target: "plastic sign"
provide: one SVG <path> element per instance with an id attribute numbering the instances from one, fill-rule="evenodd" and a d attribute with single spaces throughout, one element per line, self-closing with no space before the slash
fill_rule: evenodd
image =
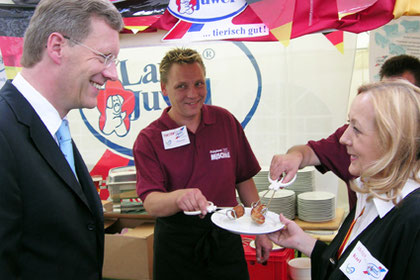
<path id="1" fill-rule="evenodd" d="M 169 100 L 161 93 L 159 74 L 159 63 L 164 54 L 172 47 L 166 46 L 123 48 L 120 52 L 119 81 L 107 81 L 104 89 L 100 91 L 97 100 L 97 107 L 93 109 L 82 109 L 72 112 L 70 119 L 72 135 L 84 157 L 89 169 L 96 167 L 106 170 L 102 175 L 106 176 L 107 167 L 123 166 L 133 162 L 132 148 L 139 132 L 153 121 L 160 117 L 163 111 L 169 104 Z M 237 118 L 244 128 L 252 119 L 259 105 L 262 87 L 261 73 L 257 62 L 250 50 L 242 42 L 216 42 L 212 44 L 200 44 L 194 47 L 203 57 L 207 72 L 206 82 L 207 88 L 206 104 L 218 105 L 227 109 Z M 234 75 L 238 68 L 246 72 L 240 76 Z M 169 143 L 167 148 L 171 148 L 174 144 Z M 179 145 L 187 143 L 180 140 Z M 102 173 L 94 169 L 95 174 Z M 222 64 L 225 71 L 220 71 Z M 167 136 L 164 140 L 171 140 Z"/>
<path id="2" fill-rule="evenodd" d="M 211 40 L 217 40 L 235 38 L 247 38 L 265 36 L 269 34 L 269 30 L 264 23 L 251 24 L 243 22 L 233 24 L 232 20 L 246 9 L 248 5 L 245 0 L 170 0 L 168 7 L 168 11 L 179 20 L 163 38 L 163 41 L 174 40 L 194 41 Z"/>
<path id="3" fill-rule="evenodd" d="M 206 23 L 225 19 L 234 17 L 240 13 L 246 8 L 247 4 L 246 0 L 174 0 L 176 1 L 171 0 L 168 6 L 168 10 L 171 14 L 180 19 L 186 21 L 196 23 Z"/>

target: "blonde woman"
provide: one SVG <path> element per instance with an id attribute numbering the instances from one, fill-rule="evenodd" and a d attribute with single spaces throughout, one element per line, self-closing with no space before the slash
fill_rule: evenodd
<path id="1" fill-rule="evenodd" d="M 323 279 L 418 279 L 420 272 L 420 166 L 419 154 L 420 150 L 420 89 L 405 81 L 399 80 L 371 84 L 361 87 L 352 104 L 349 114 L 349 126 L 339 141 L 346 146 L 351 159 L 349 170 L 351 174 L 358 177 L 352 183 L 352 188 L 357 192 L 357 204 L 347 217 L 334 240 L 328 246 L 307 234 L 292 221 L 280 216 L 280 220 L 286 225 L 284 229 L 269 235 L 270 239 L 280 245 L 296 249 L 311 257 L 312 269 L 312 280 Z"/>

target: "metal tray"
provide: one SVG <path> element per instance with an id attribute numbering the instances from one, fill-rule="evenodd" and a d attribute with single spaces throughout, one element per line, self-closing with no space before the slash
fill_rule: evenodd
<path id="1" fill-rule="evenodd" d="M 135 166 L 125 166 L 123 167 L 119 167 L 111 168 L 109 171 L 107 179 L 107 185 L 108 185 L 112 183 L 125 182 L 131 182 L 136 181 L 136 170 Z"/>

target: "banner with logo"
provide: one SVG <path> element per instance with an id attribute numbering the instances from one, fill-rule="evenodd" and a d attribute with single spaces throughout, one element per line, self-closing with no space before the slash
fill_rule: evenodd
<path id="1" fill-rule="evenodd" d="M 169 1 L 168 11 L 179 20 L 163 38 L 162 40 L 182 39 L 188 41 L 216 40 L 247 37 L 251 38 L 264 36 L 269 34 L 269 30 L 264 23 L 233 23 L 233 18 L 242 13 L 248 5 L 245 0 L 225 1 L 177 0 Z"/>
<path id="2" fill-rule="evenodd" d="M 307 35 L 291 40 L 287 47 L 276 40 L 261 42 L 226 41 L 212 40 L 200 42 L 189 42 L 178 40 L 160 41 L 167 31 L 157 28 L 157 32 L 122 33 L 118 82 L 107 83 L 106 88 L 98 95 L 98 106 L 93 109 L 73 110 L 69 115 L 72 135 L 92 175 L 100 174 L 105 179 L 111 167 L 133 165 L 132 146 L 139 132 L 160 115 L 169 102 L 161 95 L 158 71 L 159 62 L 166 52 L 175 46 L 185 46 L 194 48 L 202 54 L 207 68 L 207 81 L 208 95 L 206 103 L 221 106 L 231 111 L 240 122 L 261 165 L 267 168 L 273 155 L 277 153 L 284 153 L 290 146 L 305 143 L 311 139 L 319 139 L 328 135 L 345 122 L 356 44 L 356 35 L 340 31 L 329 33 L 328 39 L 321 33 Z M 1 30 L 0 45 L 3 52 L 8 78 L 13 78 L 20 68 L 19 60 L 22 48 L 22 26 L 26 21 L 15 21 L 19 28 Z M 255 14 L 251 9 L 246 9 L 232 19 L 232 24 L 243 24 L 246 18 L 250 24 L 258 23 Z M 180 21 L 167 11 L 159 19 L 147 18 L 157 23 L 171 26 Z M 329 187 L 332 182 L 327 182 L 324 187 Z M 325 181 L 332 178 L 324 175 Z"/>
<path id="3" fill-rule="evenodd" d="M 124 1 L 113 1 L 123 17 L 124 23 L 123 33 L 135 34 L 160 30 L 170 31 L 161 40 L 203 41 L 214 40 L 269 41 L 280 41 L 287 47 L 290 39 L 313 33 L 323 32 L 339 51 L 343 51 L 342 31 L 357 33 L 377 28 L 404 14 L 415 15 L 420 13 L 420 4 L 412 0 L 361 0 L 357 1 L 349 0 L 323 1 L 319 0 L 311 1 L 285 0 L 237 0 L 233 1 L 215 0 L 161 0 L 143 1 L 128 0 Z M 0 47 L 3 53 L 7 73 L 11 73 L 9 77 L 14 76 L 19 69 L 10 69 L 6 67 L 19 67 L 18 59 L 21 49 L 23 33 L 34 10 L 35 5 L 8 5 L 0 4 L 0 23 L 3 27 L 0 31 Z"/>
<path id="4" fill-rule="evenodd" d="M 195 49 L 202 55 L 206 66 L 208 95 L 205 103 L 223 107 L 231 111 L 244 128 L 249 141 L 261 165 L 268 167 L 274 153 L 283 153 L 292 145 L 304 143 L 311 139 L 319 139 L 328 135 L 345 122 L 356 42 L 355 34 L 345 33 L 344 39 L 347 47 L 342 55 L 320 34 L 314 34 L 293 40 L 287 48 L 278 42 L 233 42 L 213 41 L 205 43 L 191 43 L 186 46 Z M 127 47 L 123 38 L 121 42 L 119 73 L 120 81 L 107 83 L 105 89 L 98 94 L 98 108 L 75 110 L 69 114 L 72 135 L 92 174 L 100 174 L 106 177 L 109 168 L 133 164 L 132 147 L 139 132 L 151 122 L 159 117 L 169 102 L 161 93 L 158 69 L 160 61 L 166 52 L 175 46 L 184 46 L 171 44 L 154 44 L 161 36 L 149 41 L 153 33 L 138 39 L 138 47 Z"/>
<path id="5" fill-rule="evenodd" d="M 379 71 L 384 61 L 393 56 L 404 54 L 412 55 L 418 57 L 420 60 L 420 16 L 405 16 L 395 20 L 394 20 L 378 29 L 370 32 L 369 59 L 369 65 L 370 79 L 373 81 L 380 81 Z"/>
<path id="6" fill-rule="evenodd" d="M 287 45 L 290 39 L 317 32 L 329 32 L 338 30 L 358 33 L 375 29 L 387 23 L 395 17 L 394 9 L 401 9 L 401 1 L 389 0 L 362 0 L 358 1 L 348 0 L 325 1 L 321 0 L 308 1 L 288 0 L 237 0 L 233 1 L 197 0 L 169 0 L 168 10 L 151 26 L 164 30 L 170 30 L 163 40 L 194 40 L 237 39 L 251 41 L 255 40 L 264 41 L 278 40 Z M 402 12 L 407 12 L 417 10 L 405 7 Z M 250 27 L 251 33 L 246 33 L 246 25 Z M 400 11 L 396 16 L 402 16 Z M 419 5 L 413 3 L 413 7 Z"/>

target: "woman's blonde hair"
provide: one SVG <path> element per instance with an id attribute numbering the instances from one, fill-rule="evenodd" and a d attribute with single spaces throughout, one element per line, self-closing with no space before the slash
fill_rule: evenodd
<path id="1" fill-rule="evenodd" d="M 420 161 L 419 157 L 420 151 L 420 88 L 419 88 L 404 80 L 394 80 L 369 84 L 360 87 L 357 93 L 369 95 L 373 103 L 379 146 L 382 152 L 382 157 L 361 173 L 361 181 L 365 184 L 361 189 L 352 183 L 352 189 L 362 193 L 367 193 L 378 198 L 380 194 L 385 194 L 388 200 L 392 200 L 396 205 L 396 199 L 400 194 L 403 187 L 408 179 L 410 178 L 420 183 L 419 173 L 420 169 Z"/>

